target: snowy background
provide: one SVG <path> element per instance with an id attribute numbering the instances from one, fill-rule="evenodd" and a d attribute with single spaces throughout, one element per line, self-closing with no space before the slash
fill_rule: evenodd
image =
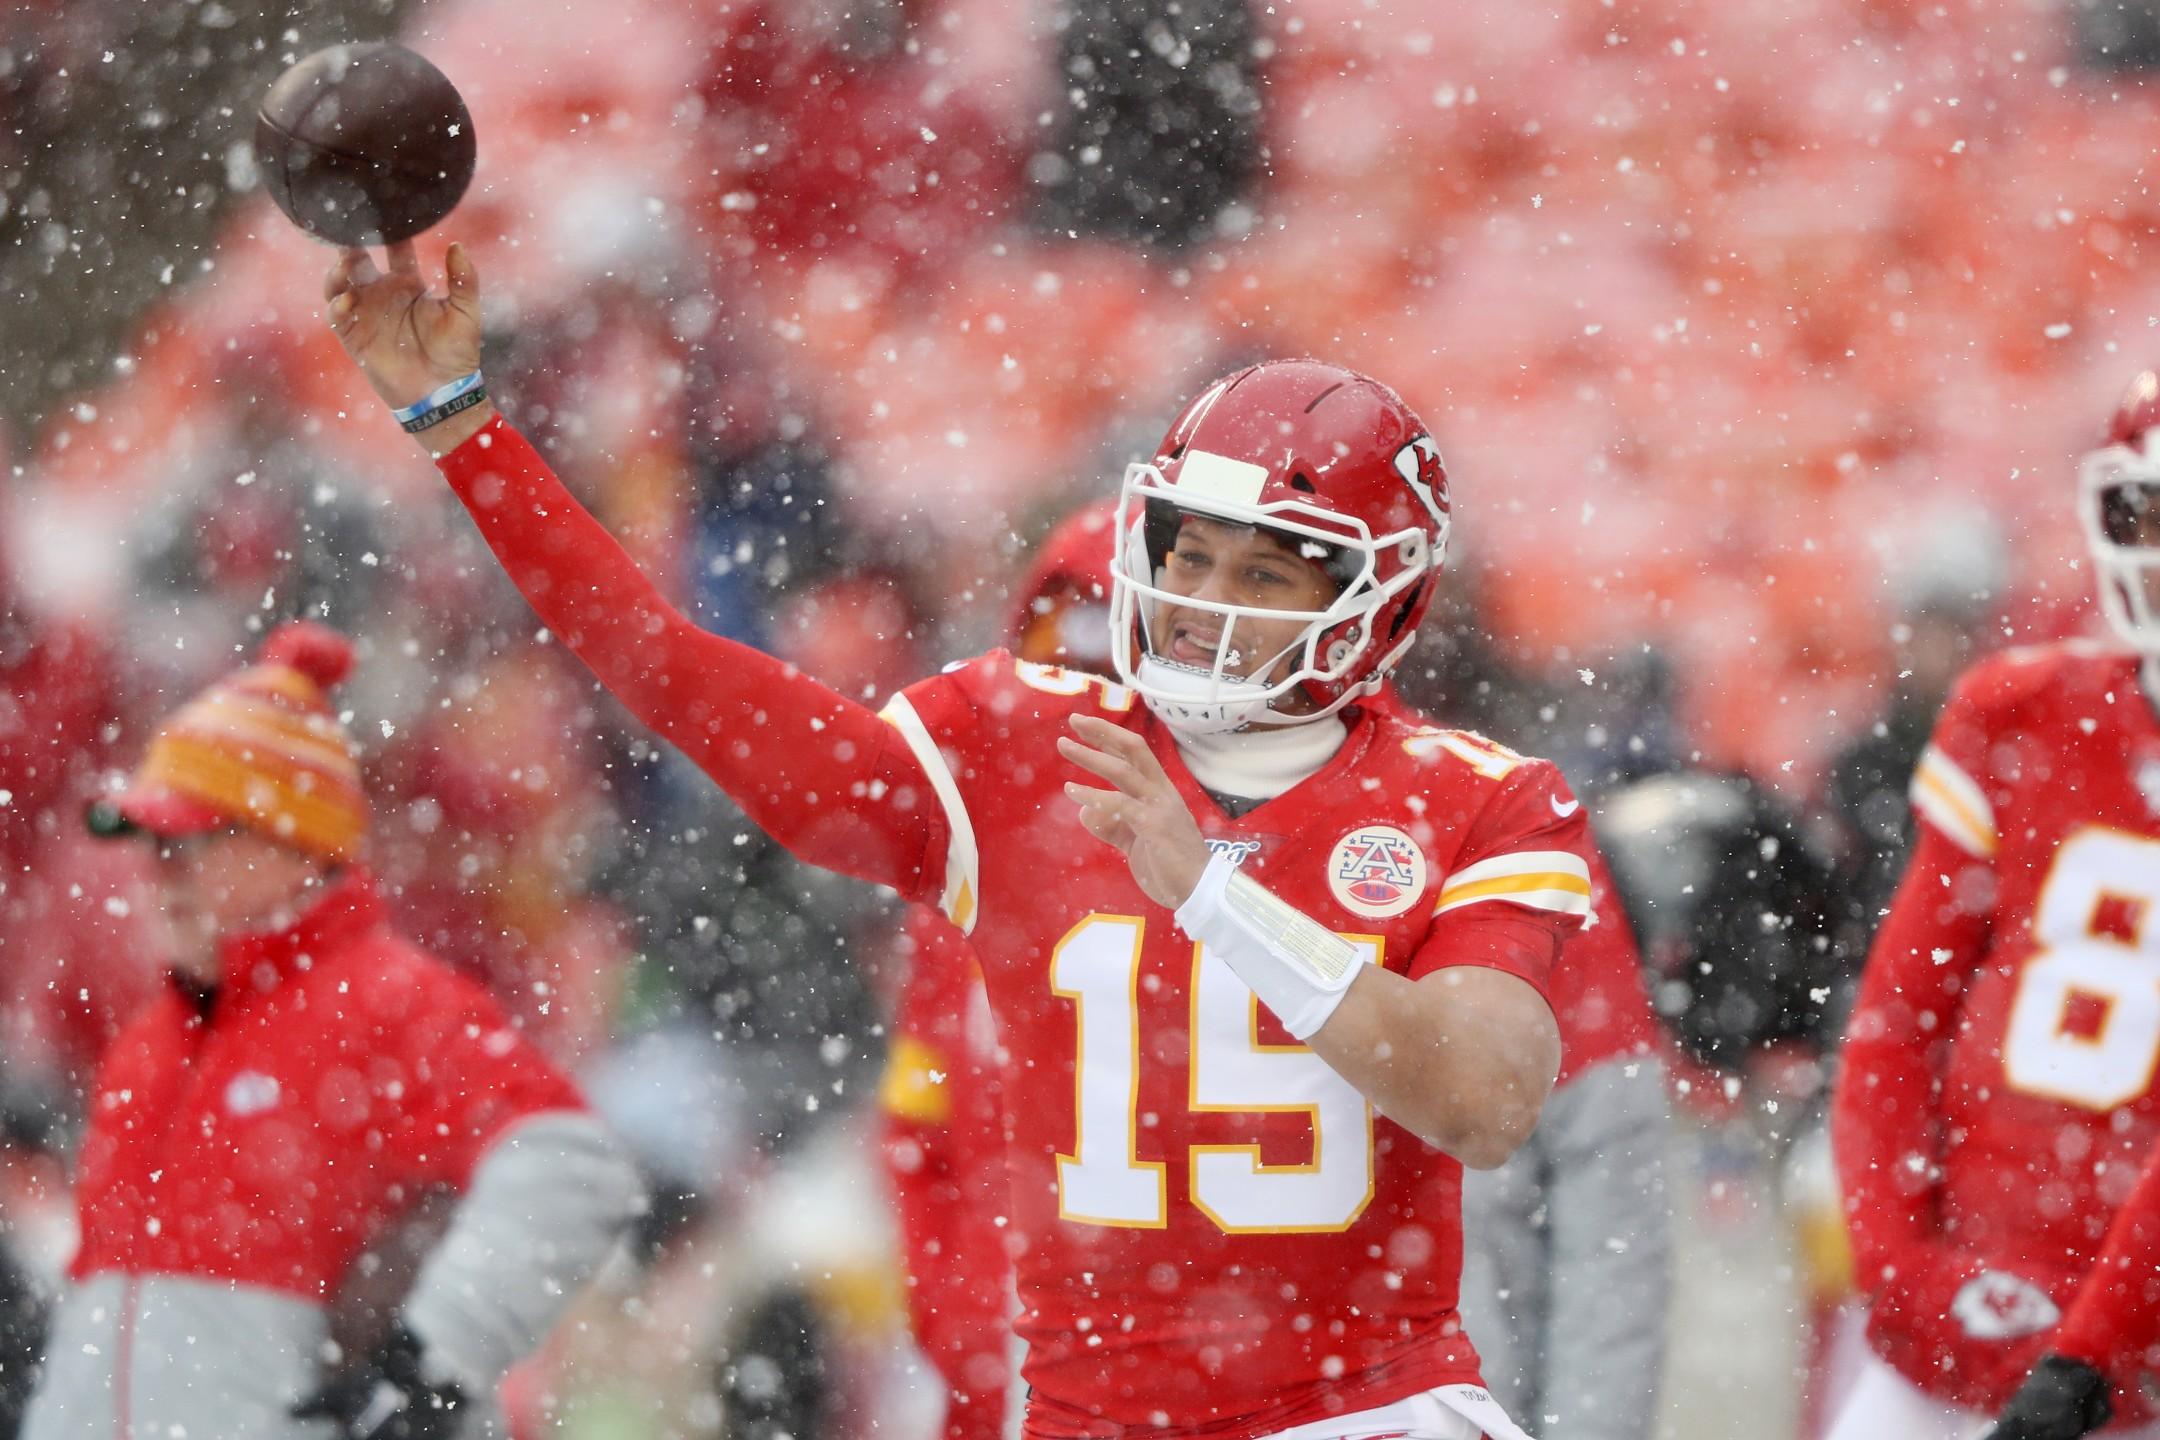
<path id="1" fill-rule="evenodd" d="M 288 60 L 333 40 L 397 35 L 449 73 L 475 113 L 480 177 L 422 255 L 463 239 L 487 287 L 491 387 L 601 516 L 701 619 L 869 697 L 996 641 L 1008 585 L 1049 523 L 1110 486 L 1196 384 L 1242 359 L 1307 352 L 1370 371 L 1398 388 L 1442 438 L 1456 492 L 1452 645 L 1478 654 L 1523 747 L 1560 755 L 1584 791 L 1674 761 L 1746 768 L 1865 850 L 1865 829 L 1834 804 L 1838 754 L 1905 702 L 1920 618 L 1955 652 L 2082 631 L 2092 606 L 2071 500 L 2074 468 L 2130 374 L 2160 360 L 2152 164 L 2160 26 L 2144 6 L 2052 0 L 1374 0 L 1073 0 L 394 0 L 262 10 L 224 0 L 31 0 L 0 17 L 0 448 L 12 468 L 0 525 L 2 724 L 75 726 L 84 763 L 55 787 L 3 795 L 11 1160 L 0 1180 L 16 1243 L 45 1263 L 65 1249 L 57 1171 L 85 1066 L 146 981 L 130 947 L 127 863 L 81 842 L 67 818 L 94 774 L 282 617 L 316 613 L 362 642 L 350 703 L 378 798 L 379 858 L 415 933 L 495 986 L 557 1054 L 624 1085 L 627 1110 L 726 1112 L 695 1135 L 659 1133 L 699 1208 L 656 1275 L 593 1301 L 598 1322 L 531 1382 L 571 1435 L 644 1436 L 703 1410 L 725 1276 L 756 1290 L 751 1259 L 803 1245 L 837 1327 L 862 1347 L 855 1404 L 887 1382 L 894 1293 L 857 1111 L 877 1072 L 884 907 L 777 855 L 544 642 L 423 461 L 344 364 L 318 313 L 328 250 L 301 237 L 260 195 L 247 146 L 256 95 Z M 1691 1106 L 1683 1198 L 1715 1263 L 1685 1270 L 1670 1434 L 1768 1434 L 1801 1412 L 1811 1286 L 1837 1287 L 1790 1212 L 1746 1106 Z M 787 1201 L 788 1240 L 746 1240 L 792 1184 L 843 1219 Z"/>

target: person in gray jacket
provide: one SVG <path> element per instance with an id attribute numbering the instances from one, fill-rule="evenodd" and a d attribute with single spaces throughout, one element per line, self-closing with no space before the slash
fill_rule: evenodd
<path id="1" fill-rule="evenodd" d="M 1569 941 L 1552 975 L 1551 997 L 1562 1035 L 1563 1059 L 1559 1079 L 1530 1141 L 1499 1169 L 1463 1174 L 1464 1256 L 1461 1310 L 1490 1389 L 1541 1440 L 1649 1440 L 1657 1412 L 1672 1286 L 1672 1237 L 1664 1167 L 1670 1127 L 1665 1075 L 1634 939 L 1602 858 L 1592 852 L 1592 924 Z"/>

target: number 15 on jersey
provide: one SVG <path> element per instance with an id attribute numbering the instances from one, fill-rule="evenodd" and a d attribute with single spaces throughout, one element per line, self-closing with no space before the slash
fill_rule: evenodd
<path id="1" fill-rule="evenodd" d="M 1193 1144 L 1186 1147 L 1191 1204 L 1226 1234 L 1334 1232 L 1353 1225 L 1373 1196 L 1374 1118 L 1370 1103 L 1306 1046 L 1263 1044 L 1258 1037 L 1258 1001 L 1225 962 L 1196 945 L 1189 991 L 1187 1110 L 1191 1113 L 1303 1113 L 1311 1123 L 1311 1158 L 1295 1163 L 1264 1163 L 1257 1143 Z M 1061 1218 L 1083 1224 L 1160 1229 L 1169 1223 L 1166 1164 L 1139 1158 L 1141 1066 L 1147 1062 L 1140 1029 L 1140 979 L 1145 921 L 1137 916 L 1093 914 L 1070 929 L 1052 953 L 1052 991 L 1075 1006 L 1077 1032 L 1074 1145 L 1057 1159 Z M 1380 941 L 1373 936 L 1349 936 L 1373 964 L 1381 960 Z M 1148 1126 L 1150 1134 L 1181 1131 L 1182 1126 Z"/>

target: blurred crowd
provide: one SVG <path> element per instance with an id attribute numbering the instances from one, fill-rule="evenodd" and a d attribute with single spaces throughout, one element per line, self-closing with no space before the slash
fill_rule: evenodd
<path id="1" fill-rule="evenodd" d="M 2160 42 L 2139 8 L 2040 0 L 1720 0 L 1487 0 L 1005 4 L 1003 0 L 553 0 L 436 0 L 404 34 L 464 90 L 480 136 L 480 181 L 439 237 L 465 240 L 486 284 L 493 391 L 601 517 L 700 620 L 869 698 L 993 642 L 1030 546 L 1058 516 L 1105 491 L 1194 381 L 1248 356 L 1315 353 L 1385 378 L 1439 428 L 1460 502 L 1443 617 L 1403 678 L 1412 699 L 1563 764 L 1586 797 L 1682 767 L 1748 773 L 1835 866 L 1855 930 L 1884 904 L 1905 839 L 1904 785 L 1950 675 L 1978 651 L 2087 624 L 2070 474 L 2126 374 L 2154 362 L 2149 65 Z M 242 154 L 213 266 L 176 278 L 102 379 L 15 443 L 0 555 L 0 1202 L 18 1275 L 0 1284 L 0 1326 L 66 1251 L 64 1160 L 98 1048 L 145 994 L 143 875 L 78 823 L 115 755 L 290 616 L 324 618 L 360 644 L 347 702 L 377 803 L 377 867 L 409 933 L 493 989 L 546 1051 L 578 1071 L 659 1181 L 640 1276 L 616 1276 L 558 1348 L 528 1375 L 527 1413 L 591 1437 L 707 1432 L 723 1409 L 801 1435 L 800 1366 L 731 1364 L 729 1325 L 800 1337 L 802 1312 L 872 1335 L 895 1313 L 871 1172 L 849 1156 L 878 1070 L 895 919 L 881 899 L 796 865 L 624 717 L 534 624 L 428 469 L 339 360 L 316 300 L 328 260 L 256 194 Z M 100 7 L 71 5 L 22 19 L 9 64 L 94 62 Z M 730 1321 L 707 1304 L 718 1272 L 751 1297 Z M 825 1259 L 777 1276 L 813 1232 Z M 1700 1086 L 1709 1113 L 1738 1091 Z"/>

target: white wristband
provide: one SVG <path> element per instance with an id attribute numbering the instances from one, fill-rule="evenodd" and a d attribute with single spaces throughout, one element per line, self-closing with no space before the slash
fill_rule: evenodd
<path id="1" fill-rule="evenodd" d="M 1298 1040 L 1305 1041 L 1326 1024 L 1350 987 L 1364 958 L 1358 948 L 1267 891 L 1256 881 L 1239 873 L 1226 854 L 1214 854 L 1191 895 L 1174 914 L 1180 928 L 1223 960 Z"/>

